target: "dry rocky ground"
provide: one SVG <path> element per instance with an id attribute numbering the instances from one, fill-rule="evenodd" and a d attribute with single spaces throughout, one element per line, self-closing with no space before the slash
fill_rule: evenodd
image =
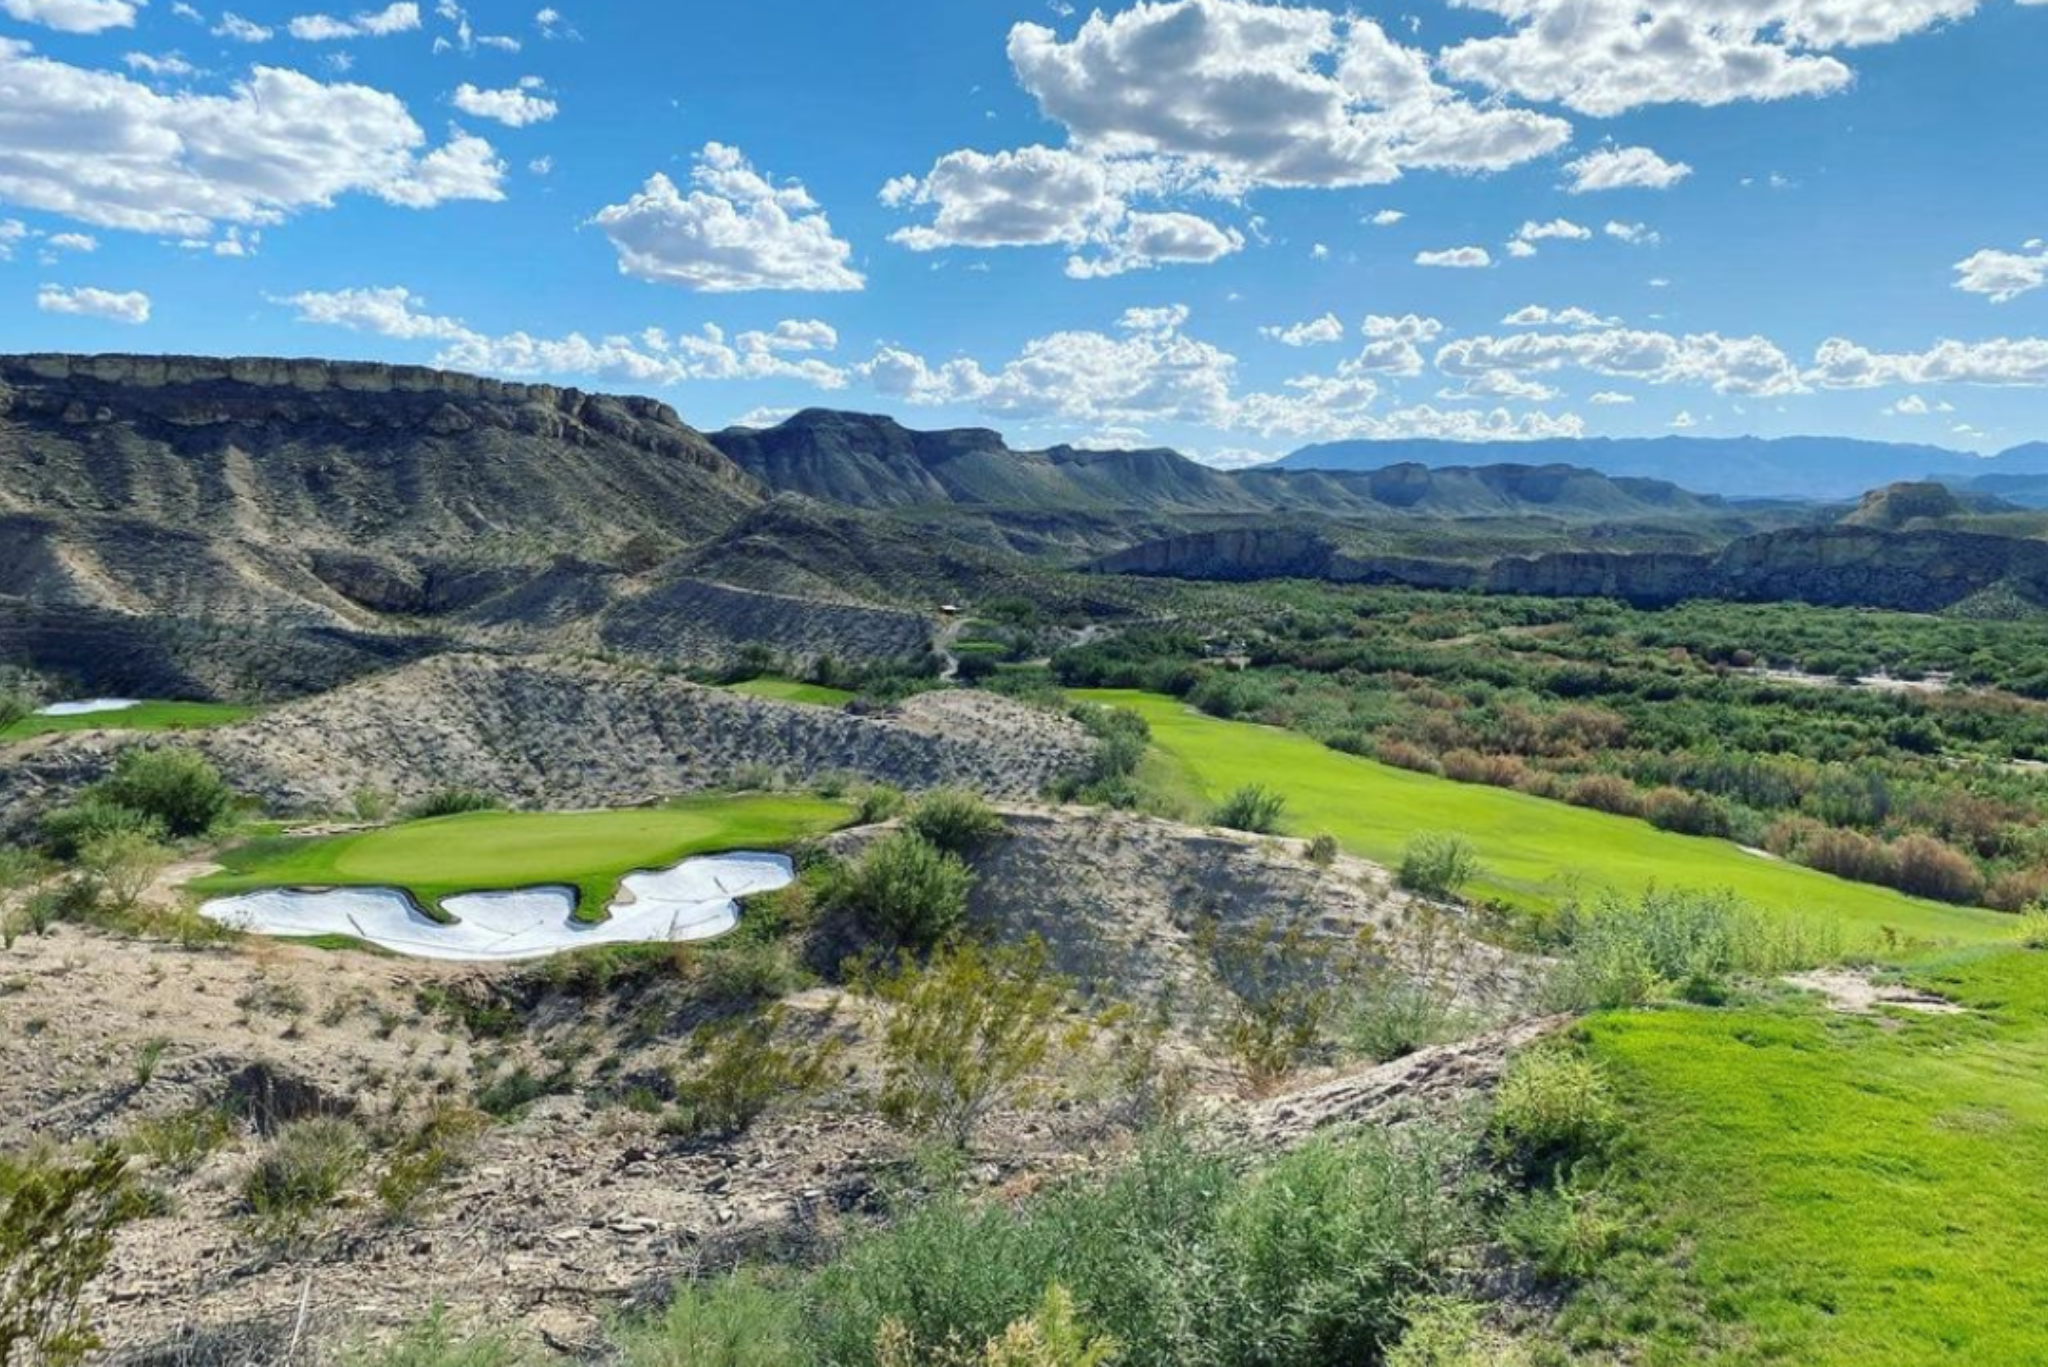
<path id="1" fill-rule="evenodd" d="M 1056 714 L 983 693 L 949 692 L 914 696 L 888 715 L 869 717 L 749 697 L 656 672 L 584 661 L 455 655 L 430 659 L 223 729 L 167 739 L 104 733 L 54 735 L 0 750 L 0 832 L 21 825 L 29 815 L 104 772 L 118 749 L 129 744 L 186 744 L 212 757 L 235 787 L 274 811 L 307 814 L 347 812 L 357 792 L 376 789 L 406 802 L 454 785 L 483 789 L 514 805 L 548 810 L 627 805 L 715 787 L 752 768 L 800 778 L 835 773 L 918 789 L 957 783 L 997 795 L 1026 796 L 1085 764 L 1095 744 L 1079 726 Z"/>
<path id="2" fill-rule="evenodd" d="M 328 1342 L 412 1323 L 438 1302 L 459 1320 L 509 1324 L 568 1352 L 601 1342 L 604 1316 L 689 1274 L 767 1248 L 798 1252 L 869 1219 L 882 1192 L 915 1178 L 908 1141 L 874 1114 L 876 1004 L 820 986 L 789 998 L 789 1028 L 846 1039 L 845 1077 L 812 1103 L 764 1118 L 731 1142 L 688 1141 L 662 1133 L 655 1115 L 620 1101 L 638 1081 L 654 1086 L 682 1057 L 695 1019 L 684 960 L 601 985 L 541 969 L 471 968 L 244 939 L 195 948 L 62 925 L 0 956 L 0 1145 L 132 1135 L 140 1126 L 232 1100 L 246 1120 L 188 1173 L 160 1165 L 149 1177 L 166 1195 L 160 1212 L 128 1228 L 93 1293 L 116 1355 L 130 1361 L 237 1360 L 291 1335 L 302 1316 Z M 1426 974 L 1466 1008 L 1508 1020 L 1522 997 L 1519 967 L 1388 887 L 1385 871 L 1344 858 L 1320 868 L 1300 845 L 1071 808 L 1008 810 L 1008 833 L 979 852 L 971 918 L 996 937 L 1039 933 L 1086 986 L 1089 1012 L 1115 1001 L 1181 1004 L 1157 1057 L 1190 1067 L 1198 1107 L 1224 1134 L 1261 1148 L 1292 1142 L 1326 1122 L 1383 1119 L 1471 1094 L 1496 1078 L 1508 1051 L 1547 1024 L 1524 1021 L 1378 1068 L 1326 1068 L 1252 1103 L 1203 1031 L 1199 1004 L 1217 994 L 1223 974 L 1203 925 L 1289 925 L 1330 944 L 1356 944 L 1361 929 L 1402 973 Z M 474 1104 L 480 1087 L 520 1066 L 558 1079 L 553 1091 L 487 1128 L 461 1171 L 401 1219 L 388 1218 L 371 1194 L 383 1158 L 368 1161 L 312 1238 L 288 1248 L 258 1234 L 241 1210 L 241 1189 L 275 1122 L 316 1114 L 347 1114 L 372 1135 L 400 1135 L 438 1103 Z M 1012 1195 L 1100 1161 L 1129 1141 L 1129 1098 L 1114 1081 L 1116 1059 L 1102 1038 L 1059 1066 L 1036 1101 L 1001 1113 L 978 1135 L 964 1181 Z"/>

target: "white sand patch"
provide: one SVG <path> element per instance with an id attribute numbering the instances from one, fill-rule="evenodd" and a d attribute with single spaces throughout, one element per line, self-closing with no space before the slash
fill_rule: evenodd
<path id="1" fill-rule="evenodd" d="M 1964 1014 L 1966 1008 L 1945 998 L 1904 985 L 1878 982 L 1865 973 L 1844 969 L 1821 969 L 1786 977 L 1784 981 L 1792 986 L 1824 996 L 1833 1010 L 1853 1014 L 1870 1014 L 1882 1006 L 1932 1015 Z"/>
<path id="2" fill-rule="evenodd" d="M 140 705 L 139 701 L 127 699 L 98 698 L 55 703 L 37 710 L 35 715 L 55 718 L 92 715 L 130 710 Z"/>
<path id="3" fill-rule="evenodd" d="M 787 886 L 794 878 L 793 864 L 782 855 L 743 852 L 688 859 L 670 869 L 627 875 L 602 924 L 575 920 L 575 890 L 561 885 L 502 892 L 472 892 L 444 899 L 442 907 L 455 921 L 444 925 L 422 914 L 409 895 L 395 888 L 276 889 L 208 901 L 199 910 L 207 918 L 251 933 L 293 937 L 344 934 L 407 956 L 468 962 L 526 960 L 596 945 L 707 940 L 730 931 L 738 922 L 738 898 Z"/>

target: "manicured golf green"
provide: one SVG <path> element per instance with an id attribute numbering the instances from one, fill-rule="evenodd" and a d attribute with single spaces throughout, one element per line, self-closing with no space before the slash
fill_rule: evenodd
<path id="1" fill-rule="evenodd" d="M 810 796 L 774 794 L 693 798 L 660 808 L 570 813 L 480 812 L 404 823 L 361 833 L 314 839 L 271 838 L 252 842 L 221 855 L 224 871 L 191 884 L 201 894 L 223 895 L 275 887 L 390 886 L 408 889 L 428 908 L 457 893 L 559 884 L 579 888 L 579 917 L 599 920 L 625 873 L 665 867 L 691 855 L 740 850 L 775 850 L 843 824 L 853 816 L 850 805 Z"/>
<path id="2" fill-rule="evenodd" d="M 1799 1365 L 1803 1367 L 1975 1367 L 2048 1361 L 2042 1338 L 2048 1279 L 2038 1240 L 2048 1218 L 2048 952 L 1972 950 L 1913 975 L 1914 982 L 1971 1008 L 1969 1016 L 1859 1018 L 1828 1012 L 1813 1002 L 1723 1010 L 1675 1009 L 1596 1016 L 1584 1026 L 1588 1050 L 1614 1086 L 1630 1131 L 1620 1190 L 1630 1195 L 1643 1252 L 1608 1258 L 1565 1311 L 1560 1328 L 1578 1351 L 1627 1340 L 1627 1362 Z"/>
<path id="3" fill-rule="evenodd" d="M 93 730 L 128 730 L 151 731 L 193 729 L 222 726 L 246 719 L 256 713 L 254 708 L 234 705 L 192 702 L 142 702 L 134 708 L 72 716 L 25 716 L 0 731 L 0 741 L 20 740 L 44 734 Z"/>
<path id="4" fill-rule="evenodd" d="M 764 676 L 727 685 L 731 691 L 772 700 L 839 708 L 855 695 L 850 691 L 773 676 Z"/>
<path id="5" fill-rule="evenodd" d="M 2009 938 L 2014 921 L 1996 913 L 1929 902 L 1747 853 L 1730 842 L 1672 834 L 1642 822 L 1488 786 L 1463 784 L 1340 753 L 1294 732 L 1208 717 L 1169 697 L 1124 690 L 1084 690 L 1077 696 L 1135 711 L 1151 726 L 1155 750 L 1144 779 L 1201 810 L 1240 785 L 1259 782 L 1286 795 L 1283 823 L 1292 834 L 1328 833 L 1361 857 L 1395 866 L 1411 838 L 1424 833 L 1456 833 L 1471 841 L 1485 869 L 1473 892 L 1523 906 L 1546 907 L 1603 888 L 1632 894 L 1648 886 L 1728 890 L 1762 908 L 1809 917 L 1840 916 L 1850 948 L 1875 941 L 1885 928 L 1924 942 L 1982 942 Z"/>

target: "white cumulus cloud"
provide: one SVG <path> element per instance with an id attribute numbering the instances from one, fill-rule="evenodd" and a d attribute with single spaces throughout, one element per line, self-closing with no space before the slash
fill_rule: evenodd
<path id="1" fill-rule="evenodd" d="M 45 284 L 37 295 L 37 307 L 44 312 L 88 317 L 132 325 L 147 323 L 151 312 L 151 299 L 140 291 L 114 292 L 92 287 L 63 287 Z"/>
<path id="2" fill-rule="evenodd" d="M 1667 189 L 1691 175 L 1693 168 L 1684 162 L 1668 161 L 1650 148 L 1634 146 L 1600 149 L 1566 164 L 1564 169 L 1570 178 L 1567 189 L 1574 194 L 1627 189 Z"/>
<path id="3" fill-rule="evenodd" d="M 533 88 L 525 86 L 497 90 L 481 89 L 471 83 L 462 83 L 451 99 L 457 109 L 477 117 L 490 119 L 512 127 L 523 127 L 552 120 L 560 108 L 555 101 L 533 92 Z"/>
<path id="4" fill-rule="evenodd" d="M 1484 247 L 1466 246 L 1455 248 L 1421 251 L 1415 258 L 1415 264 L 1426 267 L 1464 269 L 1486 268 L 1492 264 L 1492 257 Z"/>
<path id="5" fill-rule="evenodd" d="M 2029 242 L 2018 252 L 1989 249 L 1980 250 L 1956 264 L 1956 289 L 1986 296 L 1994 303 L 2005 303 L 2048 284 L 2048 244 L 2038 239 Z"/>
<path id="6" fill-rule="evenodd" d="M 336 41 L 367 37 L 380 37 L 418 30 L 422 26 L 419 6 L 411 0 L 400 0 L 381 10 L 358 13 L 348 20 L 318 13 L 294 17 L 288 21 L 287 30 L 292 37 L 305 41 Z"/>

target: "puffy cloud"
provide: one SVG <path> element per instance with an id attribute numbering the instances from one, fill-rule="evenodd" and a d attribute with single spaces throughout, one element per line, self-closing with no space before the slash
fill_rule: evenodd
<path id="1" fill-rule="evenodd" d="M 1609 327 L 1617 326 L 1620 320 L 1603 317 L 1592 311 L 1578 307 L 1555 309 L 1537 305 L 1528 305 L 1502 318 L 1503 326 L 1522 327 L 1552 326 L 1577 329 Z"/>
<path id="2" fill-rule="evenodd" d="M 131 69 L 148 75 L 166 78 L 184 77 L 196 74 L 196 68 L 176 52 L 159 55 L 136 52 L 124 54 L 123 62 Z"/>
<path id="3" fill-rule="evenodd" d="M 1326 313 L 1317 319 L 1288 325 L 1263 326 L 1259 328 L 1259 334 L 1293 348 L 1332 343 L 1342 340 L 1345 334 L 1344 326 L 1334 313 Z"/>
<path id="4" fill-rule="evenodd" d="M 138 291 L 116 292 L 90 287 L 68 288 L 45 284 L 38 293 L 37 306 L 42 312 L 88 317 L 134 325 L 146 323 L 150 317 L 151 301 L 147 295 Z"/>
<path id="5" fill-rule="evenodd" d="M 299 321 L 371 333 L 404 341 L 430 341 L 442 344 L 433 359 L 437 366 L 515 376 L 577 376 L 614 384 L 667 385 L 691 380 L 794 379 L 829 390 L 845 386 L 847 371 L 808 353 L 834 349 L 837 333 L 817 320 L 786 320 L 771 330 L 745 332 L 731 339 L 715 324 L 674 336 L 655 328 L 593 340 L 575 331 L 560 338 L 536 337 L 523 331 L 497 335 L 483 333 L 452 317 L 428 313 L 423 299 L 401 286 L 304 293 L 274 301 L 295 308 Z"/>
<path id="6" fill-rule="evenodd" d="M 18 220 L 8 219 L 0 219 L 0 261 L 12 260 L 13 247 L 31 235 L 27 225 Z"/>
<path id="7" fill-rule="evenodd" d="M 357 84 L 326 84 L 294 71 L 260 66 L 226 94 L 162 93 L 117 73 L 90 70 L 37 56 L 22 42 L 0 41 L 0 199 L 109 228 L 181 235 L 203 234 L 216 222 L 274 224 L 303 209 L 327 207 L 345 193 L 370 194 L 395 204 L 423 208 L 454 199 L 502 199 L 502 169 L 487 142 L 458 133 L 440 148 L 421 153 L 427 137 L 397 97 Z"/>
<path id="8" fill-rule="evenodd" d="M 1075 279 L 1103 278 L 1163 264 L 1206 264 L 1241 250 L 1246 243 L 1243 234 L 1234 228 L 1224 229 L 1196 215 L 1179 212 L 1132 212 L 1106 241 L 1103 252 L 1095 257 L 1075 256 L 1068 259 L 1064 273 Z"/>
<path id="9" fill-rule="evenodd" d="M 1604 233 L 1609 237 L 1633 246 L 1656 246 L 1662 242 L 1660 234 L 1643 223 L 1611 220 L 1604 225 Z"/>
<path id="10" fill-rule="evenodd" d="M 1380 210 L 1371 215 L 1368 221 L 1372 226 L 1387 227 L 1395 225 L 1407 218 L 1406 212 L 1396 209 L 1389 208 Z"/>
<path id="11" fill-rule="evenodd" d="M 1447 249 L 1421 251 L 1415 258 L 1415 264 L 1426 267 L 1467 269 L 1485 268 L 1493 264 L 1491 255 L 1485 248 L 1472 246 Z"/>
<path id="12" fill-rule="evenodd" d="M 1560 333 L 1531 332 L 1502 337 L 1482 336 L 1452 340 L 1437 352 L 1436 365 L 1447 374 L 1470 379 L 1498 372 L 1527 376 L 1573 368 L 1604 376 L 1634 379 L 1649 384 L 1701 384 L 1723 393 L 1782 396 L 1804 389 L 1799 371 L 1776 345 L 1761 337 L 1727 338 L 1713 332 L 1680 336 L 1659 332 L 1607 328 Z"/>
<path id="13" fill-rule="evenodd" d="M 38 24 L 61 32 L 91 34 L 115 28 L 133 28 L 137 12 L 147 0 L 0 0 L 0 10 L 19 22 Z"/>
<path id="14" fill-rule="evenodd" d="M 1393 339 L 1414 342 L 1430 342 L 1443 333 L 1444 325 L 1440 320 L 1411 313 L 1403 315 L 1368 315 L 1362 320 L 1361 331 L 1366 337 L 1376 339 Z"/>
<path id="15" fill-rule="evenodd" d="M 1587 401 L 1595 406 L 1621 406 L 1632 405 L 1637 401 L 1634 395 L 1612 390 L 1596 392 Z"/>
<path id="16" fill-rule="evenodd" d="M 1567 189 L 1574 194 L 1624 189 L 1667 189 L 1691 175 L 1693 167 L 1683 162 L 1667 161 L 1649 147 L 1602 148 L 1566 164 L 1564 169 L 1570 178 Z"/>
<path id="17" fill-rule="evenodd" d="M 1525 221 L 1515 235 L 1516 240 L 1527 242 L 1550 240 L 1585 241 L 1595 236 L 1590 229 L 1561 217 L 1547 222 Z"/>
<path id="18" fill-rule="evenodd" d="M 1965 292 L 1987 296 L 1994 303 L 2005 303 L 2048 284 L 2048 244 L 2037 239 L 2029 242 L 2018 253 L 1992 249 L 1981 250 L 1954 265 L 1958 276 L 1954 287 Z"/>
<path id="19" fill-rule="evenodd" d="M 629 202 L 604 208 L 593 220 L 614 244 L 623 275 L 709 293 L 769 290 L 847 291 L 863 289 L 864 277 L 848 265 L 852 247 L 833 235 L 828 218 L 799 183 L 777 186 L 756 171 L 737 149 L 713 141 L 698 154 L 687 196 L 665 175 L 656 173 Z"/>
<path id="20" fill-rule="evenodd" d="M 1707 7 L 1680 0 L 1464 0 L 1468 5 L 1501 15 L 1510 27 L 1505 34 L 1468 39 L 1441 53 L 1442 68 L 1454 79 L 1534 100 L 1559 103 L 1604 118 L 1642 105 L 1668 103 L 1704 105 L 1827 94 L 1844 88 L 1854 76 L 1835 51 L 1887 43 L 1974 12 L 1980 0 L 1721 0 Z"/>
<path id="21" fill-rule="evenodd" d="M 233 12 L 224 12 L 220 21 L 211 31 L 216 36 L 246 43 L 261 43 L 269 41 L 274 35 L 273 29 L 245 18 Z"/>
<path id="22" fill-rule="evenodd" d="M 535 87 L 524 83 L 519 87 L 495 90 L 481 89 L 472 84 L 462 83 L 451 98 L 457 109 L 477 117 L 491 119 L 511 127 L 523 127 L 552 120 L 560 109 L 555 101 L 535 93 Z"/>
<path id="23" fill-rule="evenodd" d="M 53 250 L 92 253 L 98 251 L 99 243 L 96 238 L 88 234 L 67 232 L 50 235 L 46 240 L 46 245 Z"/>
<path id="24" fill-rule="evenodd" d="M 286 30 L 295 38 L 305 41 L 335 41 L 367 37 L 379 37 L 417 30 L 422 26 L 419 6 L 411 0 L 400 0 L 382 10 L 358 13 L 351 19 L 340 19 L 324 14 L 312 14 L 291 18 Z"/>
<path id="25" fill-rule="evenodd" d="M 2048 338 L 1995 339 L 1972 343 L 1945 340 L 1922 352 L 1880 353 L 1844 338 L 1830 338 L 1817 349 L 1814 367 L 1805 376 L 1813 385 L 1834 389 L 1857 389 L 1901 385 L 1966 384 L 1993 387 L 2048 387 Z"/>
<path id="26" fill-rule="evenodd" d="M 891 239 L 920 252 L 950 246 L 987 247 L 1061 244 L 1076 246 L 1099 236 L 1121 219 L 1126 211 L 1123 199 L 1111 190 L 1109 170 L 1099 161 L 1064 150 L 1036 146 L 990 154 L 965 149 L 942 156 L 924 177 L 902 177 L 885 187 L 883 200 L 892 206 L 933 205 L 938 208 L 932 223 L 897 230 Z"/>
<path id="27" fill-rule="evenodd" d="M 1239 0 L 1171 0 L 1139 4 L 1110 18 L 1096 12 L 1067 43 L 1046 27 L 1025 22 L 1012 28 L 1007 50 L 1019 80 L 1048 116 L 1065 125 L 1077 147 L 1103 157 L 1161 157 L 1189 162 L 1240 186 L 1347 186 L 1391 182 L 1407 168 L 1496 170 L 1551 153 L 1566 142 L 1570 127 L 1555 117 L 1503 106 L 1476 106 L 1434 79 L 1427 54 L 1395 44 L 1371 19 Z"/>

